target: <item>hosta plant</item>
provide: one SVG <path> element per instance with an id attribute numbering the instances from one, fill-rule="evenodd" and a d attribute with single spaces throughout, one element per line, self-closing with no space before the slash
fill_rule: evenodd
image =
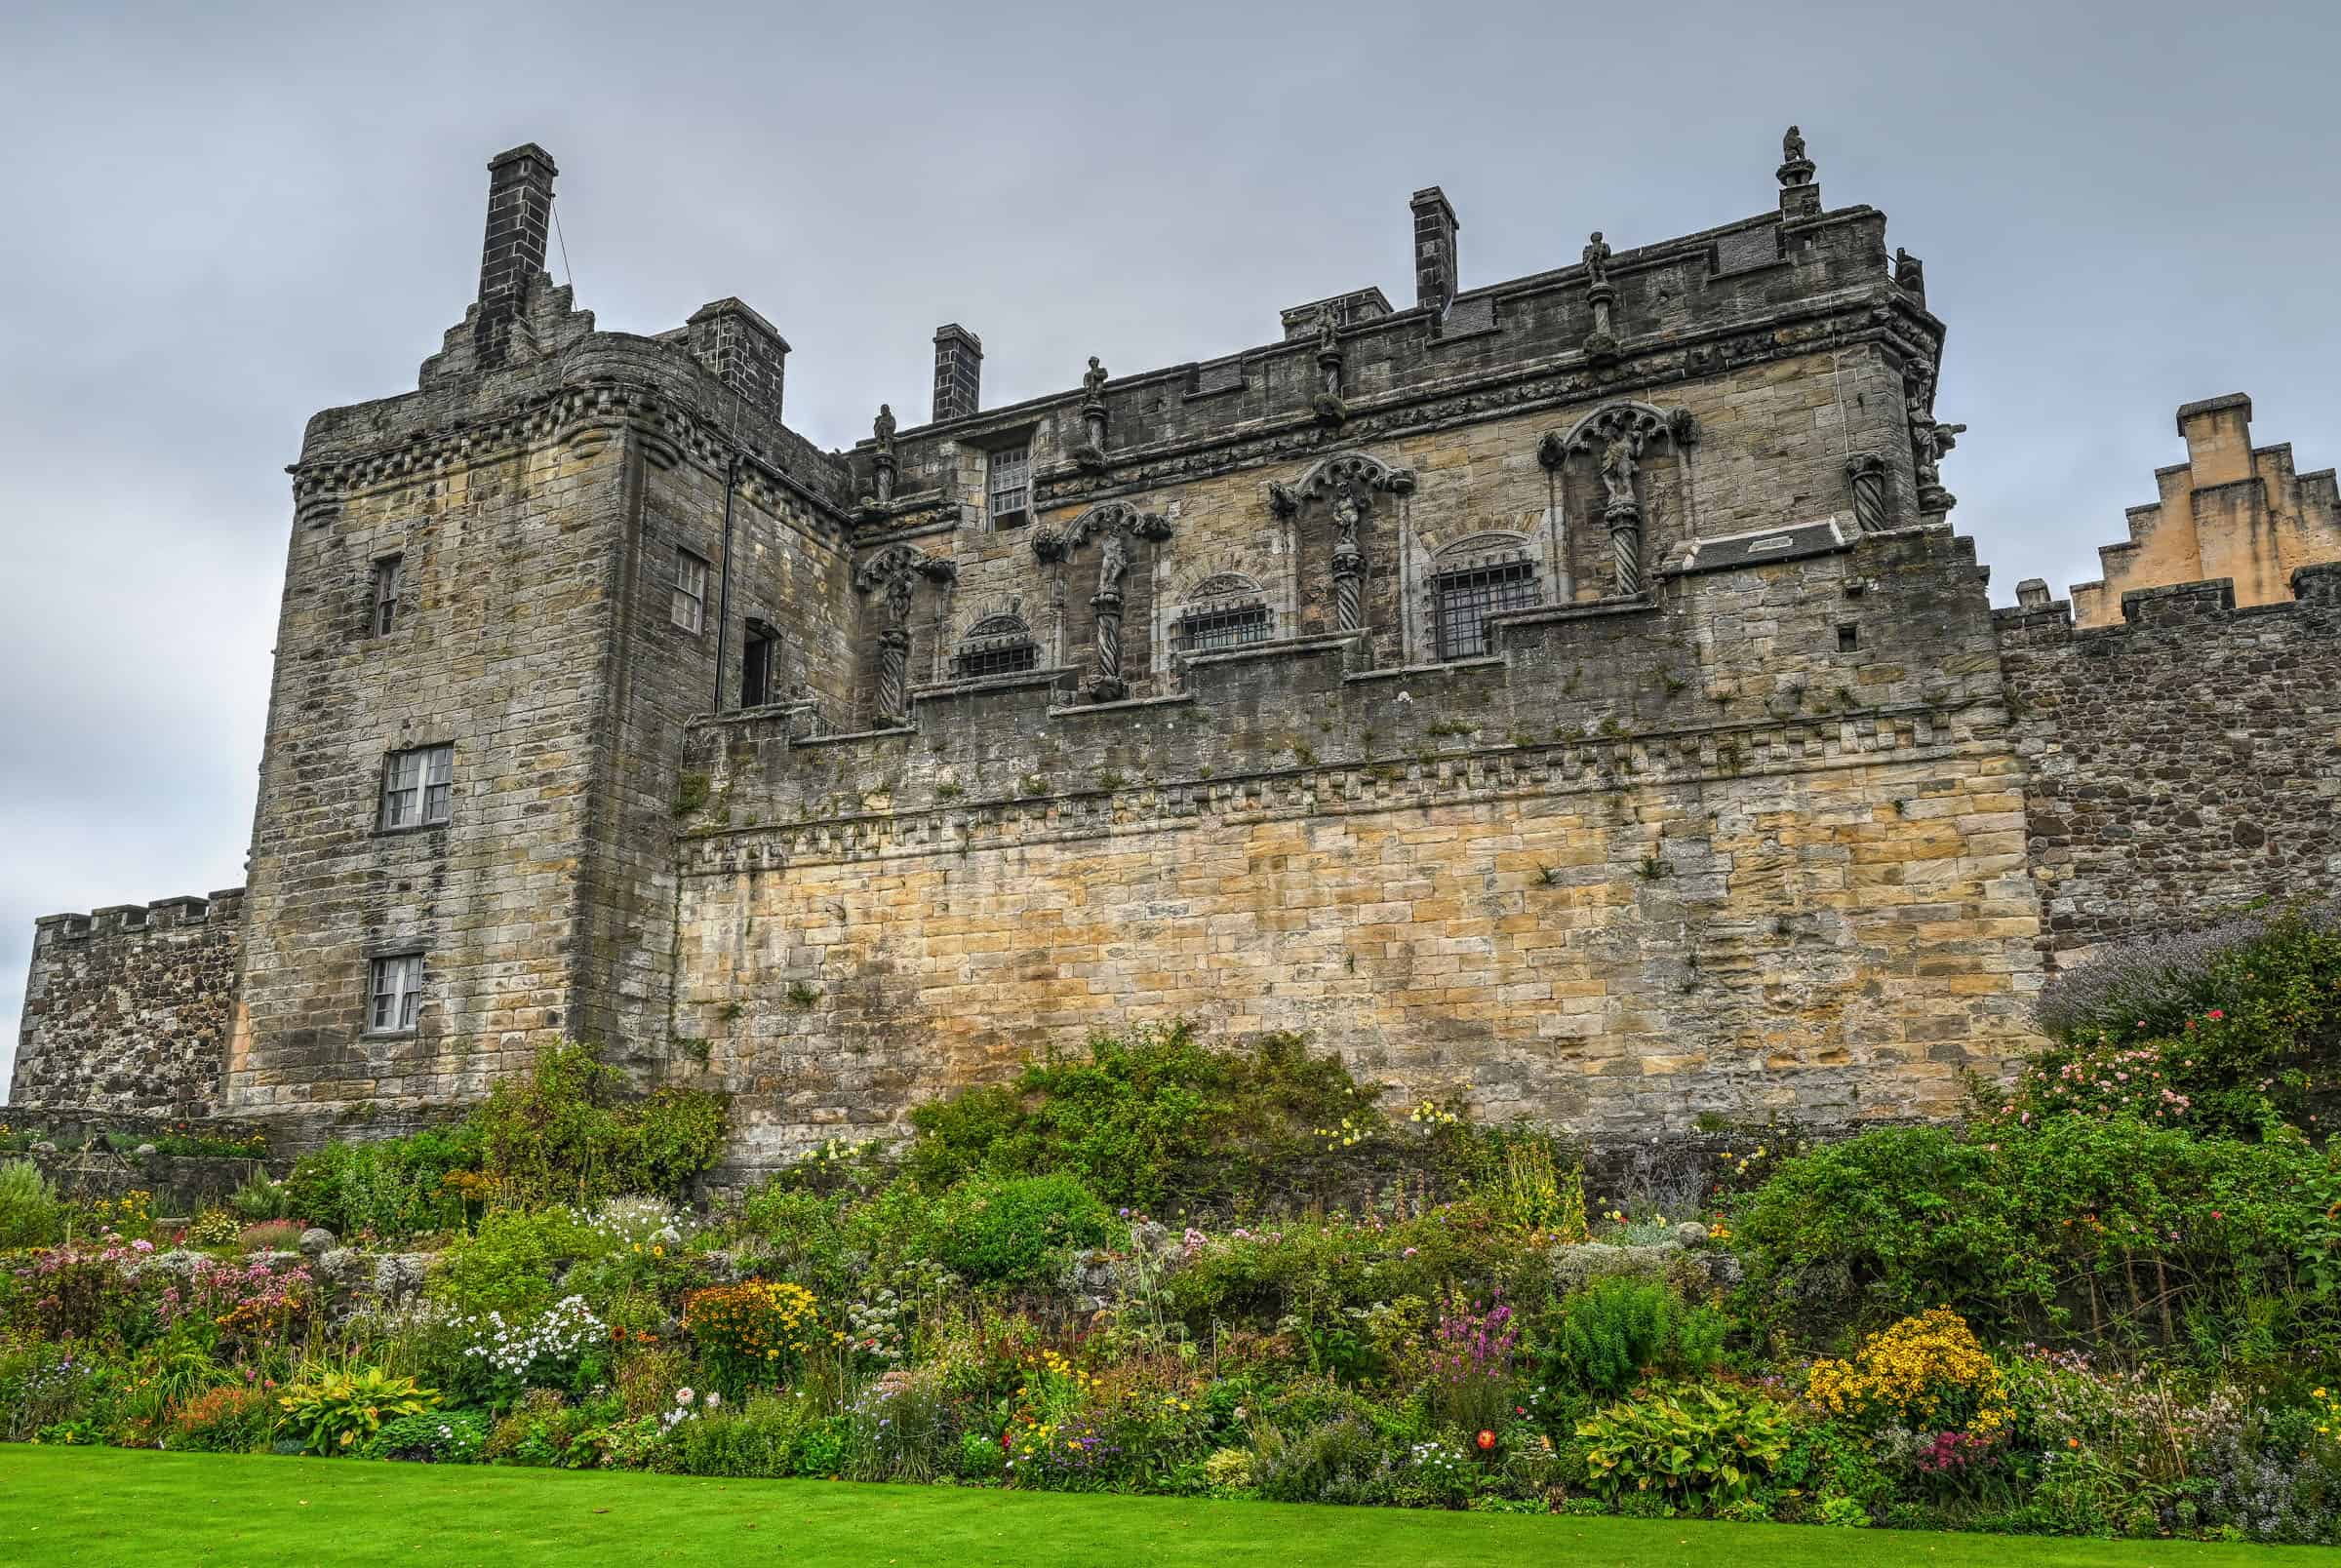
<path id="1" fill-rule="evenodd" d="M 296 1385 L 279 1397 L 287 1424 L 301 1431 L 308 1451 L 330 1455 L 360 1448 L 371 1442 L 385 1422 L 425 1413 L 436 1406 L 438 1391 L 418 1387 L 413 1378 L 389 1378 L 377 1366 L 356 1373 L 327 1373 L 314 1381 Z"/>
<path id="2" fill-rule="evenodd" d="M 1787 1449 L 1790 1432 L 1789 1412 L 1770 1400 L 1726 1388 L 1649 1389 L 1634 1398 L 1605 1406 L 1578 1426 L 1592 1487 L 1608 1498 L 1656 1493 L 1672 1504 L 1706 1509 L 1743 1499 Z"/>

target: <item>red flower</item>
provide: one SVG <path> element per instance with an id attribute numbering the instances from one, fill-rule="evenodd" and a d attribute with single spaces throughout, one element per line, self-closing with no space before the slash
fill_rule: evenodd
<path id="1" fill-rule="evenodd" d="M 1477 1434 L 1475 1440 L 1478 1448 L 1484 1452 L 1492 1450 L 1496 1442 L 1496 1437 L 1493 1431 L 1483 1429 Z"/>

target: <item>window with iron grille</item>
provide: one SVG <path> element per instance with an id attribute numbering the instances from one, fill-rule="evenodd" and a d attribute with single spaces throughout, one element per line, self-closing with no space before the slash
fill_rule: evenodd
<path id="1" fill-rule="evenodd" d="M 674 625 L 696 634 L 703 628 L 707 585 L 708 562 L 689 552 L 678 550 L 670 613 Z"/>
<path id="2" fill-rule="evenodd" d="M 1436 579 L 1437 643 L 1440 659 L 1450 660 L 1483 655 L 1488 649 L 1487 617 L 1496 611 L 1538 603 L 1538 593 L 1532 565 L 1524 559 L 1443 572 Z"/>
<path id="3" fill-rule="evenodd" d="M 421 999 L 422 975 L 422 954 L 377 957 L 371 961 L 370 972 L 368 1029 L 374 1033 L 400 1033 L 415 1030 Z"/>
<path id="4" fill-rule="evenodd" d="M 1029 446 L 995 451 L 989 454 L 987 466 L 989 516 L 994 529 L 1024 521 L 1029 505 Z"/>
<path id="5" fill-rule="evenodd" d="M 380 824 L 385 830 L 449 822 L 452 808 L 452 744 L 391 753 L 385 763 Z"/>
<path id="6" fill-rule="evenodd" d="M 1179 652 L 1205 652 L 1266 641 L 1270 632 L 1269 611 L 1263 604 L 1188 611 L 1180 617 L 1175 626 L 1175 647 Z"/>
<path id="7" fill-rule="evenodd" d="M 954 672 L 958 679 L 972 680 L 1024 672 L 1037 668 L 1039 650 L 1023 618 L 1013 614 L 999 614 L 986 617 L 972 628 L 953 658 Z"/>
<path id="8" fill-rule="evenodd" d="M 373 608 L 371 624 L 374 635 L 380 636 L 392 630 L 397 617 L 400 594 L 403 586 L 403 555 L 391 555 L 376 560 L 373 568 Z"/>

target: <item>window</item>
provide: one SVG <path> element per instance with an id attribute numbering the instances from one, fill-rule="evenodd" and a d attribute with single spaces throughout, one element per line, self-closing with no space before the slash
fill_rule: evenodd
<path id="1" fill-rule="evenodd" d="M 387 830 L 449 822 L 452 805 L 452 744 L 392 753 L 385 762 L 380 826 Z"/>
<path id="2" fill-rule="evenodd" d="M 403 584 L 403 555 L 391 555 L 376 560 L 373 570 L 373 604 L 371 625 L 374 636 L 381 636 L 392 630 L 397 617 L 399 597 Z"/>
<path id="3" fill-rule="evenodd" d="M 1039 650 L 1024 620 L 1015 613 L 989 615 L 975 624 L 959 646 L 953 660 L 956 679 L 973 680 L 1031 671 L 1037 667 Z"/>
<path id="4" fill-rule="evenodd" d="M 678 550 L 670 614 L 675 626 L 695 633 L 702 631 L 707 588 L 708 562 L 687 551 Z"/>
<path id="5" fill-rule="evenodd" d="M 1175 647 L 1179 652 L 1202 652 L 1233 647 L 1265 641 L 1269 634 L 1269 611 L 1263 604 L 1208 610 L 1192 610 L 1181 616 L 1175 627 Z"/>
<path id="6" fill-rule="evenodd" d="M 1842 652 L 1849 652 L 1858 650 L 1858 630 L 1855 624 L 1842 624 L 1837 628 L 1838 649 Z"/>
<path id="7" fill-rule="evenodd" d="M 376 958 L 371 962 L 369 1032 L 391 1033 L 412 1031 L 416 1026 L 421 997 L 422 960 L 420 953 Z"/>
<path id="8" fill-rule="evenodd" d="M 774 655 L 776 638 L 773 628 L 764 622 L 751 619 L 746 624 L 742 654 L 740 701 L 742 707 L 758 707 L 773 701 Z"/>
<path id="9" fill-rule="evenodd" d="M 1488 647 L 1486 618 L 1492 612 L 1539 602 L 1532 565 L 1524 559 L 1443 573 L 1436 578 L 1436 630 L 1439 657 L 1445 661 L 1483 655 Z"/>
<path id="10" fill-rule="evenodd" d="M 1012 526 L 1025 520 L 1029 503 L 1029 446 L 994 451 L 988 457 L 987 489 L 990 520 L 994 528 Z"/>

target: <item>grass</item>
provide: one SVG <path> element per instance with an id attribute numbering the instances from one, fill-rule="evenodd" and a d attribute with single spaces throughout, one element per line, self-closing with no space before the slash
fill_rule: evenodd
<path id="1" fill-rule="evenodd" d="M 1727 1562 L 1738 1568 L 1898 1562 L 1948 1568 L 2016 1565 L 2073 1568 L 2308 1562 L 2315 1548 L 1910 1534 L 1776 1526 L 1435 1512 L 798 1481 L 766 1481 L 41 1447 L 0 1444 L 0 1561 L 15 1565 L 340 1563 L 621 1563 L 969 1565 L 1054 1568 L 1127 1562 L 1157 1568 L 1309 1568 L 1313 1565 L 1663 1565 Z"/>

